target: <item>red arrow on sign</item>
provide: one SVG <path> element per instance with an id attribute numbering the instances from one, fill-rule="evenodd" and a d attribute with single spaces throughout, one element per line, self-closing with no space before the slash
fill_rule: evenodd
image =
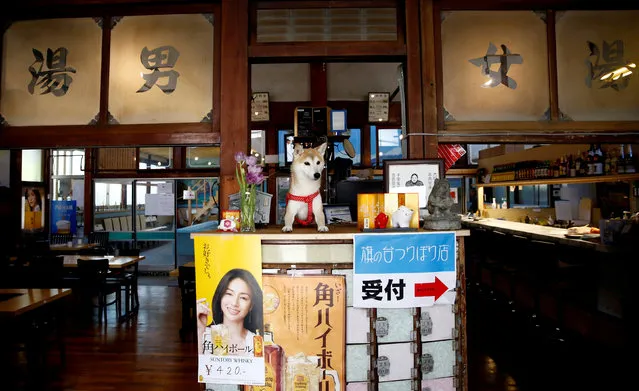
<path id="1" fill-rule="evenodd" d="M 434 302 L 449 289 L 440 279 L 435 276 L 435 281 L 431 283 L 415 283 L 415 297 L 421 297 L 434 296 Z"/>

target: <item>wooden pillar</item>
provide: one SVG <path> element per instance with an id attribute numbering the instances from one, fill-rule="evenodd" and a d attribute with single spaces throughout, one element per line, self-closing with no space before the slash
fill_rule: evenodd
<path id="1" fill-rule="evenodd" d="M 327 74 L 326 70 L 327 66 L 325 62 L 312 62 L 310 65 L 310 82 L 311 104 L 314 107 L 320 107 L 327 106 L 328 102 L 327 95 Z"/>
<path id="2" fill-rule="evenodd" d="M 436 134 L 438 129 L 437 112 L 438 114 L 436 93 L 438 88 L 436 81 L 436 58 L 437 54 L 435 48 L 435 26 L 440 24 L 436 24 L 434 18 L 440 18 L 439 14 L 434 12 L 433 0 L 421 0 L 420 10 L 421 40 L 421 58 L 423 106 L 423 132 L 428 133 Z M 424 158 L 438 158 L 437 150 L 438 142 L 436 135 L 428 135 L 424 137 L 424 145 L 425 149 Z"/>
<path id="3" fill-rule="evenodd" d="M 236 181 L 234 154 L 241 151 L 248 153 L 250 145 L 249 113 L 250 73 L 248 61 L 248 45 L 249 13 L 248 0 L 222 0 L 221 13 L 221 82 L 220 123 L 221 145 L 220 168 L 220 202 L 221 209 L 229 209 L 228 196 L 238 191 L 239 187 Z"/>
<path id="4" fill-rule="evenodd" d="M 410 159 L 418 159 L 424 157 L 424 151 L 423 136 L 420 135 L 410 136 L 412 134 L 418 134 L 423 132 L 422 104 L 422 80 L 420 46 L 420 25 L 419 0 L 406 0 L 405 5 L 406 31 L 406 51 L 407 49 L 405 82 L 406 90 L 406 116 L 407 120 L 406 129 L 408 137 L 407 157 Z"/>

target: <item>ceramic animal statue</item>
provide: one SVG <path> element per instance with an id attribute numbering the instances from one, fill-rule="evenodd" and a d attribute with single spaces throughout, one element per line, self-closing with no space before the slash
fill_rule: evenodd
<path id="1" fill-rule="evenodd" d="M 392 228 L 405 228 L 409 227 L 412 216 L 414 212 L 413 210 L 403 205 L 402 204 L 392 215 Z"/>
<path id="2" fill-rule="evenodd" d="M 379 213 L 376 217 L 374 223 L 375 221 L 375 228 L 378 229 L 383 229 L 387 227 L 388 220 L 388 216 L 384 213 Z"/>
<path id="3" fill-rule="evenodd" d="M 291 174 L 289 191 L 286 197 L 287 202 L 285 211 L 283 232 L 292 232 L 294 221 L 303 226 L 306 226 L 316 222 L 318 232 L 326 232 L 329 230 L 326 225 L 322 198 L 320 192 L 322 173 L 325 168 L 325 161 L 324 156 L 328 143 L 324 143 L 315 148 L 305 148 L 300 144 L 295 144 L 294 151 L 293 161 L 291 165 Z"/>

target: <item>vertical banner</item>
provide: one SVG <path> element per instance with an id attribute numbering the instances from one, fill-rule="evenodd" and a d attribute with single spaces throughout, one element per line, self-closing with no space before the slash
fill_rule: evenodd
<path id="1" fill-rule="evenodd" d="M 455 232 L 423 232 L 419 233 L 393 234 L 354 234 L 353 263 L 354 267 L 353 288 L 353 307 L 372 308 L 403 308 L 431 306 L 435 304 L 453 304 L 455 299 L 456 273 L 456 249 Z"/>
<path id="2" fill-rule="evenodd" d="M 346 285 L 344 276 L 334 275 L 302 276 L 272 275 L 264 275 L 264 296 L 265 334 L 264 344 L 266 363 L 266 387 L 249 387 L 249 391 L 293 391 L 298 390 L 341 391 L 345 389 L 346 301 Z"/>
<path id="3" fill-rule="evenodd" d="M 44 226 L 44 197 L 45 191 L 44 187 L 38 186 L 33 187 L 23 187 L 22 210 L 23 210 L 22 219 L 22 229 L 29 231 L 42 231 Z"/>
<path id="4" fill-rule="evenodd" d="M 196 277 L 196 304 L 198 347 L 198 381 L 203 383 L 265 385 L 265 372 L 263 352 L 263 308 L 261 248 L 261 239 L 259 235 L 214 234 L 205 236 L 199 235 L 194 238 Z"/>
<path id="5" fill-rule="evenodd" d="M 75 235 L 76 231 L 76 200 L 64 201 L 51 201 L 51 209 L 50 230 L 51 234 L 70 234 Z"/>

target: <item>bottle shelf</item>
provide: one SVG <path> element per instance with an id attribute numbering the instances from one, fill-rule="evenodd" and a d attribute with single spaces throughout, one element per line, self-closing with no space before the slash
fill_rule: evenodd
<path id="1" fill-rule="evenodd" d="M 571 184 L 588 183 L 611 182 L 626 181 L 639 180 L 639 173 L 634 173 L 632 174 L 604 175 L 573 177 L 550 178 L 544 179 L 525 180 L 515 181 L 506 181 L 487 183 L 477 183 L 476 187 L 489 187 L 512 186 L 538 185 L 541 184 Z"/>

